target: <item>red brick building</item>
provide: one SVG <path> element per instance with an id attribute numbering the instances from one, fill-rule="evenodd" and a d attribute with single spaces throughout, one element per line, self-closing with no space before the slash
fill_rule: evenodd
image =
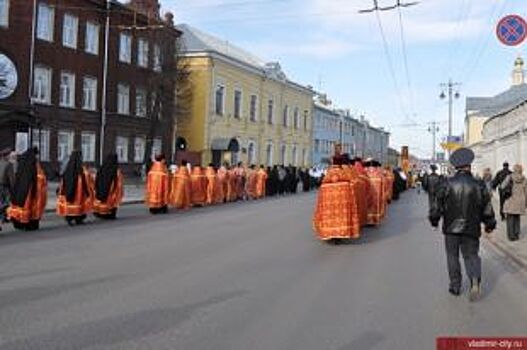
<path id="1" fill-rule="evenodd" d="M 0 149 L 8 147 L 23 151 L 31 144 L 40 146 L 42 159 L 50 176 L 56 175 L 73 149 L 82 150 L 85 162 L 97 166 L 101 156 L 115 151 L 126 173 L 137 173 L 152 153 L 164 151 L 170 158 L 174 152 L 175 81 L 174 77 L 176 41 L 180 34 L 174 27 L 172 14 L 167 14 L 164 19 L 160 18 L 158 0 L 133 0 L 126 4 L 112 0 L 50 0 L 0 0 Z M 106 31 L 108 18 L 109 22 L 108 48 L 106 46 Z M 105 76 L 105 57 L 107 63 Z"/>

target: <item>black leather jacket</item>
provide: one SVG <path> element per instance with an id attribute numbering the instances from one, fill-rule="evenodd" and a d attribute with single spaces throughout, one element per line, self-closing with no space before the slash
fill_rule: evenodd
<path id="1" fill-rule="evenodd" d="M 487 230 L 492 230 L 496 228 L 496 223 L 489 193 L 483 181 L 475 179 L 468 171 L 460 170 L 454 176 L 442 181 L 436 193 L 436 197 L 430 210 L 429 220 L 433 226 L 437 226 L 441 217 L 443 220 L 443 233 L 447 234 L 462 235 L 474 237 L 481 237 L 481 224 L 484 224 Z"/>
<path id="2" fill-rule="evenodd" d="M 434 196 L 437 191 L 439 185 L 441 180 L 441 176 L 435 173 L 432 173 L 428 175 L 427 174 L 424 186 L 425 190 L 429 195 Z"/>

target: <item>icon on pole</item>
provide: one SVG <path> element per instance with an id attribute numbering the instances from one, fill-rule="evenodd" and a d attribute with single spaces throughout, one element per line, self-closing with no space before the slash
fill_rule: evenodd
<path id="1" fill-rule="evenodd" d="M 501 19 L 498 23 L 496 28 L 496 32 L 497 36 L 501 43 L 508 46 L 516 46 L 522 43 L 525 39 L 527 35 L 527 22 L 523 18 L 518 15 L 508 15 Z"/>

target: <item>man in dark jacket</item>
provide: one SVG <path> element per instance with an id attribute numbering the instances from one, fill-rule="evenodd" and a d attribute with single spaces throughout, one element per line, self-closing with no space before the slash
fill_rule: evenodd
<path id="1" fill-rule="evenodd" d="M 454 152 L 449 160 L 456 169 L 455 175 L 442 182 L 437 191 L 436 198 L 430 211 L 429 219 L 433 227 L 438 227 L 440 218 L 444 219 L 442 229 L 445 236 L 445 242 L 450 283 L 449 292 L 456 296 L 460 294 L 462 281 L 461 268 L 459 260 L 459 251 L 461 251 L 465 264 L 465 269 L 471 284 L 469 297 L 472 302 L 480 296 L 481 270 L 481 260 L 479 256 L 479 241 L 481 234 L 481 224 L 483 224 L 487 233 L 491 232 L 496 228 L 496 223 L 489 193 L 484 183 L 474 178 L 471 173 L 471 164 L 474 159 L 474 153 L 469 149 L 463 148 Z"/>
<path id="2" fill-rule="evenodd" d="M 441 176 L 437 174 L 437 166 L 433 163 L 430 167 L 431 172 L 430 174 L 425 176 L 423 186 L 424 190 L 428 193 L 429 205 L 429 209 L 432 208 L 433 201 L 435 200 L 436 193 L 441 180 Z"/>
<path id="3" fill-rule="evenodd" d="M 503 169 L 498 172 L 493 180 L 492 179 L 491 186 L 494 191 L 497 187 L 498 188 L 500 207 L 500 212 L 501 220 L 504 221 L 505 219 L 505 215 L 503 212 L 503 205 L 506 199 L 503 194 L 503 190 L 500 188 L 501 183 L 512 173 L 509 169 L 509 165 L 508 162 L 504 162 L 506 163 L 503 163 Z"/>

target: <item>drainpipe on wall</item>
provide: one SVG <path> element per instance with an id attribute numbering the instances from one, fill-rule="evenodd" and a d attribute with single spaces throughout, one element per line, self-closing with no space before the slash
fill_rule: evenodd
<path id="1" fill-rule="evenodd" d="M 103 160 L 104 156 L 104 144 L 106 124 L 107 114 L 106 108 L 107 102 L 108 63 L 109 57 L 109 46 L 110 24 L 110 18 L 111 0 L 106 0 L 106 14 L 105 37 L 104 51 L 103 68 L 103 81 L 101 101 L 101 125 L 100 129 L 99 150 L 99 165 L 102 165 Z"/>

